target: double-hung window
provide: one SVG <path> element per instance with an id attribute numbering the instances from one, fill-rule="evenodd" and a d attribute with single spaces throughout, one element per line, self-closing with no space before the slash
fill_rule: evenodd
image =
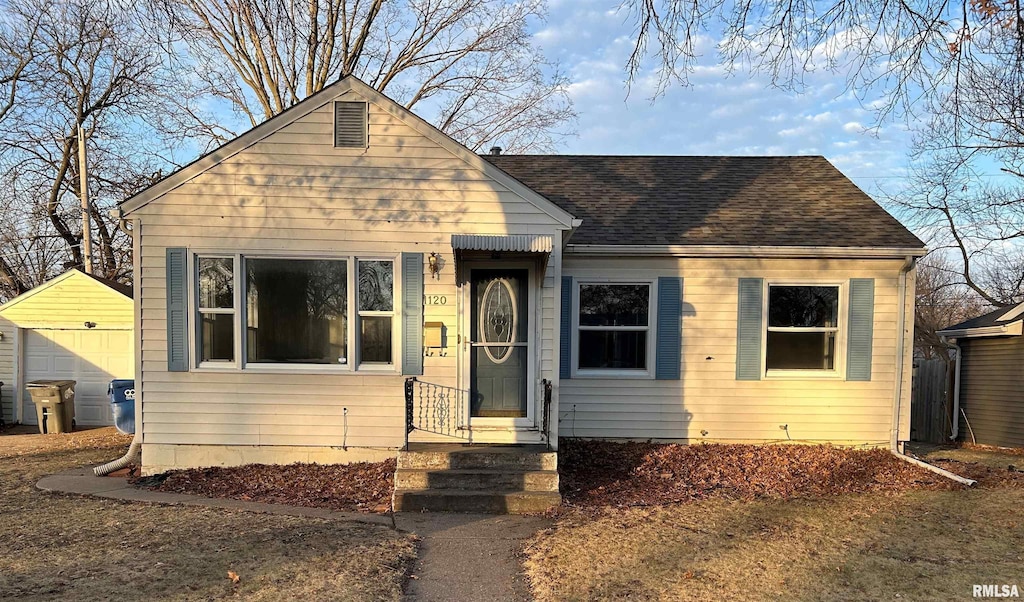
<path id="1" fill-rule="evenodd" d="M 583 283 L 578 288 L 578 314 L 577 367 L 579 371 L 617 371 L 648 374 L 651 366 L 650 347 L 653 337 L 652 326 L 652 285 L 648 283 Z"/>
<path id="2" fill-rule="evenodd" d="M 765 354 L 765 365 L 767 370 L 789 371 L 794 370 L 827 372 L 837 370 L 836 356 L 838 347 L 840 304 L 840 287 L 836 285 L 768 285 L 767 326 Z"/>
<path id="3" fill-rule="evenodd" d="M 358 317 L 360 325 L 359 336 L 360 362 L 369 365 L 389 365 L 393 363 L 394 290 L 394 261 L 373 260 L 365 261 L 360 260 L 358 264 Z"/>
<path id="4" fill-rule="evenodd" d="M 230 363 L 235 361 L 235 257 L 200 257 L 197 261 L 197 333 L 200 362 Z"/>
<path id="5" fill-rule="evenodd" d="M 196 347 L 200 367 L 232 366 L 236 367 L 312 366 L 345 370 L 368 368 L 389 369 L 394 366 L 395 314 L 394 263 L 393 259 L 362 259 L 354 257 L 323 259 L 264 257 L 236 255 L 232 257 L 199 255 L 195 258 L 196 286 L 195 308 L 197 316 Z"/>

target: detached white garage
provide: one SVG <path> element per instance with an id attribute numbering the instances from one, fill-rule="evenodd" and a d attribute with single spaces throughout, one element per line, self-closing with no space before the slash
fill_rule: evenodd
<path id="1" fill-rule="evenodd" d="M 134 304 L 130 287 L 86 274 L 77 270 L 72 270 L 0 306 L 0 328 L 5 327 L 4 339 L 10 336 L 13 342 L 10 377 L 0 376 L 13 393 L 13 418 L 25 424 L 36 424 L 35 410 L 24 383 L 42 379 L 76 380 L 76 422 L 80 425 L 113 425 L 107 394 L 108 383 L 113 379 L 134 378 Z"/>

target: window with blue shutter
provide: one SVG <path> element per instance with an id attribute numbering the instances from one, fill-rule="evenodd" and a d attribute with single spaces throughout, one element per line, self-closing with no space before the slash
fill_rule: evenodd
<path id="1" fill-rule="evenodd" d="M 762 365 L 761 344 L 762 338 L 763 280 L 759 278 L 739 278 L 738 291 L 737 342 L 736 357 L 736 380 L 760 380 L 762 375 Z"/>
<path id="2" fill-rule="evenodd" d="M 798 285 L 779 283 L 768 286 L 765 362 L 766 373 L 801 371 L 835 371 L 838 365 L 836 357 L 838 349 L 841 287 L 836 284 Z"/>
<path id="3" fill-rule="evenodd" d="M 188 289 L 187 250 L 183 248 L 166 248 L 166 316 L 167 338 L 167 371 L 172 372 L 188 372 L 189 366 L 188 305 L 187 301 Z"/>
<path id="4" fill-rule="evenodd" d="M 656 340 L 654 315 L 656 298 L 653 281 L 641 282 L 583 282 L 574 288 L 578 291 L 578 305 L 576 309 L 578 317 L 574 362 L 577 369 L 576 376 L 589 375 L 599 377 L 603 375 L 653 376 L 655 372 L 654 344 Z"/>
<path id="5" fill-rule="evenodd" d="M 422 253 L 402 253 L 403 282 L 402 295 L 404 299 L 403 308 L 403 375 L 423 375 L 423 312 L 424 278 L 424 257 Z"/>
<path id="6" fill-rule="evenodd" d="M 674 277 L 660 277 L 658 281 L 658 289 L 656 359 L 655 378 L 659 380 L 679 380 L 681 375 L 681 343 L 682 287 L 683 283 L 682 278 Z"/>
<path id="7" fill-rule="evenodd" d="M 850 293 L 848 330 L 847 337 L 847 381 L 870 381 L 872 365 L 873 323 L 874 293 L 874 279 L 851 279 L 849 285 Z"/>

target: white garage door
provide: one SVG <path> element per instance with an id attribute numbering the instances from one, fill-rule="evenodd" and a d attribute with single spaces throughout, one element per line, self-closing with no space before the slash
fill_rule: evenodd
<path id="1" fill-rule="evenodd" d="M 24 349 L 25 380 L 56 379 L 76 380 L 76 423 L 82 425 L 109 425 L 113 423 L 107 391 L 109 382 L 116 378 L 134 378 L 133 332 L 126 330 L 84 330 L 25 330 Z M 23 423 L 36 425 L 36 412 L 27 391 L 24 395 Z"/>

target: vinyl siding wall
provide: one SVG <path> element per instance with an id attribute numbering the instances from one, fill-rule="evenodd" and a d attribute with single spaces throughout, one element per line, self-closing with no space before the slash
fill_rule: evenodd
<path id="1" fill-rule="evenodd" d="M 327 103 L 262 141 L 162 196 L 131 215 L 140 222 L 141 350 L 141 388 L 145 445 L 336 446 L 395 448 L 405 444 L 403 376 L 399 374 L 280 372 L 167 372 L 165 249 L 185 246 L 191 251 L 318 256 L 424 254 L 425 294 L 447 297 L 445 305 L 425 305 L 424 322 L 443 322 L 447 329 L 447 349 L 432 349 L 424 359 L 423 381 L 459 387 L 458 312 L 460 305 L 450 238 L 455 233 L 551 235 L 558 242 L 560 225 L 517 194 L 481 173 L 371 102 L 368 149 L 334 149 L 332 103 Z M 537 380 L 554 377 L 554 274 L 546 275 L 539 305 L 542 311 Z M 425 260 L 432 251 L 440 254 L 440 279 L 432 279 Z M 400 279 L 401 265 L 395 261 L 396 286 Z M 343 99 L 361 100 L 350 92 Z"/>
<path id="2" fill-rule="evenodd" d="M 4 333 L 0 341 L 0 381 L 4 382 L 0 392 L 0 414 L 7 423 L 12 422 L 15 418 L 14 394 L 16 377 L 15 373 L 15 351 L 16 327 L 6 319 L 0 317 L 0 332 Z"/>
<path id="3" fill-rule="evenodd" d="M 898 335 L 898 276 L 902 261 L 864 260 L 698 259 L 633 259 L 565 257 L 563 273 L 575 280 L 654 279 L 661 276 L 682 276 L 683 297 L 681 377 L 679 381 L 582 377 L 560 381 L 559 424 L 561 436 L 724 441 L 829 441 L 847 444 L 883 444 L 890 441 Z M 871 381 L 850 383 L 841 378 L 774 379 L 743 381 L 736 380 L 737 293 L 738 278 L 763 278 L 771 280 L 845 282 L 852 278 L 875 278 L 874 332 Z M 903 382 L 907 407 L 901 420 L 901 433 L 909 432 L 909 376 Z M 910 347 L 904 354 L 909 368 Z M 912 326 L 912 312 L 906 318 Z"/>
<path id="4" fill-rule="evenodd" d="M 960 402 L 970 426 L 961 421 L 960 434 L 964 440 L 971 441 L 971 433 L 979 444 L 1013 447 L 1024 447 L 1024 359 L 1024 336 L 966 339 L 958 341 L 964 353 L 961 365 L 961 387 Z"/>
<path id="5" fill-rule="evenodd" d="M 41 327 L 46 328 L 66 327 L 83 328 L 85 322 L 95 322 L 98 329 L 131 329 L 134 323 L 133 300 L 82 274 L 74 274 L 32 295 L 4 309 L 3 317 L 23 328 Z"/>

